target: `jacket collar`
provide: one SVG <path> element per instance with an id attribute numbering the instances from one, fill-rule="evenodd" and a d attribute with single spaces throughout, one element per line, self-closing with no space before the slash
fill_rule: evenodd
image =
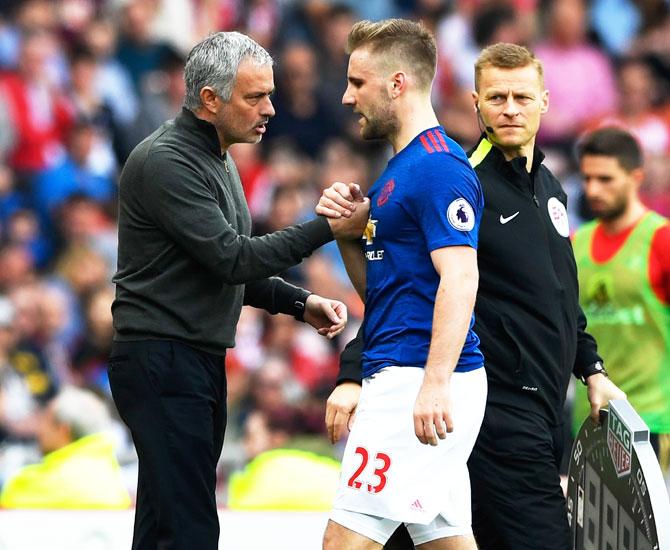
<path id="1" fill-rule="evenodd" d="M 496 169 L 510 176 L 514 179 L 520 175 L 528 177 L 528 174 L 533 180 L 545 157 L 544 153 L 535 144 L 533 156 L 533 163 L 531 168 L 530 175 L 526 170 L 526 157 L 521 157 L 513 159 L 509 161 L 505 159 L 504 155 L 500 149 L 488 139 L 486 134 L 483 132 L 476 146 L 470 151 L 468 155 L 473 168 L 482 163 L 485 159 L 493 164 Z"/>
<path id="2" fill-rule="evenodd" d="M 216 129 L 212 124 L 199 118 L 190 110 L 183 106 L 181 113 L 175 119 L 175 125 L 191 134 L 201 143 L 203 147 L 209 150 L 219 157 L 223 157 L 221 147 Z"/>

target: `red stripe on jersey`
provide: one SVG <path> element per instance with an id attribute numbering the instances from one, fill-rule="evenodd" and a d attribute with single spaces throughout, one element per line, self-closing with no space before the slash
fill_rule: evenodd
<path id="1" fill-rule="evenodd" d="M 426 139 L 424 135 L 420 136 L 420 140 L 424 147 L 427 151 L 429 153 L 434 153 L 434 151 Z"/>
<path id="2" fill-rule="evenodd" d="M 432 130 L 427 132 L 428 135 L 433 145 L 436 150 L 441 152 L 442 150 L 439 143 L 438 142 L 434 135 Z"/>
<path id="3" fill-rule="evenodd" d="M 443 148 L 445 152 L 449 152 L 449 148 L 445 140 L 440 131 L 435 132 L 439 140 L 439 141 Z"/>

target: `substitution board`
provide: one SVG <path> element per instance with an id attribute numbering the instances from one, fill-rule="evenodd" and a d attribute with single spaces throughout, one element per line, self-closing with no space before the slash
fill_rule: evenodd
<path id="1" fill-rule="evenodd" d="M 609 402 L 609 410 L 602 410 L 599 424 L 588 418 L 582 426 L 573 445 L 569 469 L 567 503 L 568 518 L 572 530 L 575 550 L 670 550 L 670 501 L 661 470 L 649 439 L 649 429 L 627 400 L 614 400 Z"/>

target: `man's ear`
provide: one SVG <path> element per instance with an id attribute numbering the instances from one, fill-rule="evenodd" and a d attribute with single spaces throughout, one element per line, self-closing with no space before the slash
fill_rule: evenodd
<path id="1" fill-rule="evenodd" d="M 643 167 L 633 169 L 630 173 L 630 174 L 634 181 L 637 189 L 643 184 L 645 176 L 644 169 Z"/>
<path id="2" fill-rule="evenodd" d="M 388 91 L 390 98 L 395 99 L 401 95 L 405 90 L 407 85 L 407 77 L 405 73 L 401 71 L 395 71 L 390 77 L 388 83 Z"/>
<path id="3" fill-rule="evenodd" d="M 541 101 L 542 103 L 540 112 L 542 113 L 540 114 L 544 114 L 548 111 L 549 105 L 549 91 L 545 89 L 542 93 Z"/>
<path id="4" fill-rule="evenodd" d="M 217 110 L 217 104 L 218 96 L 214 90 L 208 86 L 204 86 L 200 91 L 200 97 L 202 106 L 208 111 L 213 114 L 216 114 Z"/>

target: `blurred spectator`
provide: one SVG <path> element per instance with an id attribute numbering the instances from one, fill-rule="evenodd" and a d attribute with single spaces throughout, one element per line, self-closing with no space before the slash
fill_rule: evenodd
<path id="1" fill-rule="evenodd" d="M 116 184 L 109 174 L 101 173 L 91 168 L 91 157 L 95 155 L 96 128 L 90 121 L 80 120 L 71 129 L 67 142 L 67 152 L 60 162 L 51 168 L 43 171 L 35 178 L 33 192 L 34 203 L 44 228 L 53 231 L 58 211 L 71 197 L 77 196 L 86 197 L 103 204 L 111 201 L 115 198 L 116 190 Z"/>
<path id="2" fill-rule="evenodd" d="M 670 7 L 665 0 L 646 0 L 644 1 L 636 2 L 640 10 L 642 21 L 640 30 L 637 38 L 633 44 L 630 53 L 636 55 L 650 55 L 659 59 L 665 67 L 670 66 Z"/>
<path id="3" fill-rule="evenodd" d="M 47 58 L 54 46 L 53 37 L 45 33 L 27 34 L 22 42 L 18 71 L 0 76 L 0 96 L 6 103 L 10 111 L 11 129 L 15 136 L 15 145 L 8 158 L 9 164 L 23 175 L 28 176 L 54 164 L 64 152 L 63 144 L 72 120 L 72 111 L 71 107 L 49 79 L 46 69 Z M 0 128 L 0 134 L 5 131 Z"/>
<path id="4" fill-rule="evenodd" d="M 279 24 L 281 16 L 280 7 L 278 0 L 250 0 L 243 3 L 244 7 L 244 13 L 242 17 L 242 25 L 249 36 L 265 48 L 270 48 L 274 42 L 275 36 L 280 26 Z"/>
<path id="5" fill-rule="evenodd" d="M 305 220 L 313 202 L 309 187 L 302 185 L 280 184 L 273 187 L 269 210 L 263 218 L 257 220 L 253 228 L 254 235 L 261 235 L 280 230 Z M 291 283 L 301 286 L 305 284 L 305 267 L 312 259 L 308 259 L 307 261 L 283 271 L 280 276 Z"/>
<path id="6" fill-rule="evenodd" d="M 15 66 L 18 58 L 19 42 L 19 31 L 11 23 L 11 7 L 3 6 L 0 12 L 0 68 L 11 67 Z"/>
<path id="7" fill-rule="evenodd" d="M 141 96 L 144 85 L 144 79 L 146 75 L 158 69 L 168 48 L 166 43 L 154 38 L 152 32 L 152 26 L 156 13 L 156 5 L 154 1 L 140 0 L 120 0 L 121 34 L 117 44 L 116 58 L 130 73 L 137 94 Z"/>
<path id="8" fill-rule="evenodd" d="M 623 60 L 618 69 L 618 109 L 612 113 L 608 113 L 594 124 L 589 124 L 590 128 L 616 125 L 624 127 L 634 134 L 646 155 L 666 154 L 670 152 L 670 123 L 657 110 L 656 106 L 660 97 L 659 81 L 655 74 L 653 66 L 643 58 L 629 58 Z"/>
<path id="9" fill-rule="evenodd" d="M 252 218 L 256 220 L 264 216 L 267 211 L 274 185 L 268 165 L 262 158 L 262 149 L 254 144 L 233 144 L 229 149 L 229 153 L 234 160 L 238 171 Z"/>
<path id="10" fill-rule="evenodd" d="M 56 29 L 56 16 L 53 3 L 48 0 L 9 0 L 5 5 L 3 11 L 8 17 L 0 27 L 0 67 L 14 68 L 18 65 L 22 39 L 25 33 L 52 32 Z"/>
<path id="11" fill-rule="evenodd" d="M 71 253 L 76 258 L 84 250 L 84 258 L 88 257 L 87 251 L 91 251 L 103 262 L 103 266 L 91 265 L 92 270 L 72 270 L 72 277 L 65 277 L 69 282 L 74 285 L 77 292 L 81 292 L 90 287 L 98 287 L 105 282 L 105 270 L 110 279 L 116 267 L 116 258 L 117 232 L 114 222 L 103 205 L 89 197 L 78 193 L 71 196 L 63 204 L 57 213 L 57 224 L 61 245 L 60 253 L 57 259 L 56 265 L 57 269 L 62 268 L 68 263 Z"/>
<path id="12" fill-rule="evenodd" d="M 267 127 L 267 140 L 270 145 L 279 140 L 294 144 L 302 152 L 314 159 L 328 139 L 337 135 L 341 130 L 340 122 L 333 114 L 318 94 L 317 56 L 313 47 L 305 43 L 292 43 L 282 50 L 276 98 L 274 102 L 276 114 Z"/>
<path id="13" fill-rule="evenodd" d="M 4 486 L 0 498 L 0 506 L 7 508 L 73 509 L 123 509 L 130 507 L 131 501 L 122 479 L 120 468 L 115 456 L 112 440 L 107 432 L 111 429 L 111 417 L 105 403 L 92 392 L 73 387 L 66 387 L 49 403 L 40 418 L 38 439 L 44 458 L 40 464 L 26 466 Z"/>
<path id="14" fill-rule="evenodd" d="M 274 188 L 271 199 L 270 209 L 263 224 L 257 224 L 259 234 L 274 232 L 296 223 L 300 220 L 303 214 L 308 208 L 306 200 L 306 192 L 299 186 L 281 185 Z"/>
<path id="15" fill-rule="evenodd" d="M 436 38 L 438 50 L 439 79 L 440 86 L 444 88 L 445 72 L 452 78 L 455 86 L 469 91 L 474 89 L 474 73 L 473 68 L 479 52 L 475 43 L 472 22 L 476 12 L 476 2 L 469 0 L 455 0 L 451 11 L 441 20 L 436 29 Z"/>
<path id="16" fill-rule="evenodd" d="M 539 137 L 542 142 L 570 147 L 570 142 L 587 121 L 595 117 L 611 112 L 615 108 L 616 98 L 615 80 L 610 62 L 602 52 L 587 42 L 587 13 L 583 0 L 557 0 L 549 3 L 547 28 L 548 38 L 536 47 L 535 52 L 544 65 L 545 86 L 549 93 L 549 111 L 544 115 Z"/>
<path id="17" fill-rule="evenodd" d="M 195 2 L 191 0 L 150 0 L 146 3 L 155 5 L 155 11 L 151 21 L 151 36 L 154 41 L 167 44 L 178 51 L 183 55 L 187 54 L 199 40 L 197 11 L 200 7 L 201 2 Z M 208 29 L 203 29 L 206 33 Z"/>
<path id="18" fill-rule="evenodd" d="M 287 44 L 296 43 L 301 43 L 316 44 L 318 41 L 318 35 L 321 23 L 325 18 L 328 13 L 328 4 L 327 0 L 302 0 L 289 3 L 282 12 L 281 25 L 277 33 L 276 38 L 275 49 L 280 50 L 284 48 Z"/>
<path id="19" fill-rule="evenodd" d="M 239 402 L 237 411 L 234 411 L 230 418 L 236 416 L 241 427 L 246 419 L 254 410 L 264 411 L 269 414 L 277 410 L 287 409 L 294 405 L 304 393 L 303 388 L 298 385 L 291 371 L 290 366 L 286 359 L 272 354 L 265 350 L 263 362 L 259 368 L 252 372 L 249 382 L 249 393 Z"/>
<path id="20" fill-rule="evenodd" d="M 236 341 L 236 347 L 230 349 L 226 356 L 226 363 L 230 362 L 234 363 L 233 368 L 237 368 L 242 371 L 249 372 L 255 371 L 262 365 L 266 358 L 265 350 L 262 343 L 262 339 L 264 327 L 263 319 L 265 314 L 256 308 L 243 306 L 237 328 Z M 229 388 L 228 396 L 229 402 L 231 399 L 231 393 Z M 244 375 L 240 378 L 246 378 Z"/>
<path id="21" fill-rule="evenodd" d="M 300 449 L 299 444 L 291 439 L 300 433 L 296 413 L 290 409 L 281 409 L 270 414 L 259 411 L 253 412 L 245 421 L 244 446 L 249 464 L 241 471 L 235 473 L 230 477 L 228 507 L 233 510 L 330 510 L 339 478 L 340 463 L 331 458 Z"/>
<path id="22" fill-rule="evenodd" d="M 438 62 L 438 71 L 434 93 L 437 97 L 439 117 L 449 134 L 466 147 L 475 144 L 482 131 L 473 110 L 471 93 L 474 88 L 474 75 L 473 66 L 480 49 L 497 42 L 505 42 L 523 44 L 524 38 L 517 13 L 512 6 L 505 4 L 493 4 L 484 6 L 468 15 L 472 18 L 471 22 L 465 19 L 467 12 L 451 14 L 438 28 L 438 44 L 441 50 L 443 60 Z M 467 66 L 463 60 L 456 60 L 454 53 L 443 49 L 459 42 L 468 61 Z M 461 36 L 452 37 L 448 34 L 454 31 L 461 31 Z M 445 59 L 453 60 L 453 68 Z M 462 28 L 467 24 L 467 29 Z"/>
<path id="23" fill-rule="evenodd" d="M 34 260 L 29 251 L 22 244 L 14 243 L 6 243 L 0 247 L 0 292 L 8 292 L 21 285 L 36 279 Z"/>
<path id="24" fill-rule="evenodd" d="M 37 215 L 32 209 L 25 209 L 17 210 L 12 214 L 7 222 L 5 238 L 7 242 L 21 246 L 29 253 L 35 266 L 39 269 L 45 268 L 52 255 L 52 243 L 45 237 L 40 225 Z"/>
<path id="25" fill-rule="evenodd" d="M 10 216 L 19 210 L 28 206 L 28 197 L 24 192 L 16 189 L 14 174 L 11 169 L 0 161 L 0 235 L 1 237 L 5 225 Z"/>
<path id="26" fill-rule="evenodd" d="M 58 384 L 69 384 L 74 382 L 74 377 L 71 370 L 71 360 L 70 351 L 77 336 L 80 323 L 79 324 L 77 305 L 68 288 L 53 283 L 41 285 L 39 292 L 38 312 L 39 316 L 39 328 L 36 341 L 48 360 L 51 371 Z"/>
<path id="27" fill-rule="evenodd" d="M 306 191 L 313 188 L 312 181 L 314 173 L 314 165 L 309 158 L 292 144 L 281 140 L 276 140 L 269 152 L 267 161 L 265 165 L 260 183 L 262 187 L 257 190 L 258 195 L 253 205 L 254 213 L 254 234 L 262 234 L 268 230 L 266 222 L 269 216 L 276 188 L 282 187 L 302 189 Z M 309 204 L 313 204 L 315 199 L 312 197 Z M 300 265 L 294 269 L 300 270 Z M 259 162 L 260 157 L 256 156 Z"/>
<path id="28" fill-rule="evenodd" d="M 97 59 L 91 51 L 84 47 L 76 46 L 70 57 L 70 83 L 69 98 L 73 104 L 76 120 L 87 121 L 93 130 L 91 149 L 86 158 L 86 165 L 89 170 L 103 177 L 111 177 L 116 169 L 116 161 L 113 150 L 112 144 L 116 131 L 116 125 L 114 121 L 111 108 L 97 86 L 96 79 L 99 72 L 99 65 Z"/>
<path id="29" fill-rule="evenodd" d="M 285 365 L 289 370 L 294 381 L 302 394 L 306 388 L 309 392 L 324 384 L 333 384 L 336 378 L 338 367 L 336 350 L 331 347 L 332 343 L 322 338 L 314 338 L 312 332 L 292 322 L 290 317 L 282 315 L 266 316 L 267 323 L 264 341 L 266 353 L 277 358 L 272 370 L 266 365 L 269 372 L 264 372 L 263 380 L 273 381 L 279 370 L 279 365 Z M 270 381 L 268 388 L 272 387 Z M 263 407 L 268 406 L 263 402 Z"/>
<path id="30" fill-rule="evenodd" d="M 662 98 L 662 86 L 654 65 L 648 57 L 633 57 L 622 60 L 618 70 L 619 98 L 617 110 L 593 122 L 587 128 L 592 129 L 613 125 L 619 126 L 631 132 L 638 140 L 645 156 L 645 181 L 640 191 L 643 202 L 649 207 L 666 216 L 670 215 L 670 129 L 670 119 L 658 107 Z"/>
<path id="31" fill-rule="evenodd" d="M 342 105 L 342 98 L 347 82 L 348 57 L 345 51 L 348 33 L 357 19 L 355 12 L 351 7 L 341 3 L 335 3 L 330 7 L 319 34 L 320 53 L 318 61 L 319 66 L 318 93 L 326 105 L 330 107 L 337 118 L 345 124 L 355 124 L 358 117 L 350 109 Z M 356 125 L 356 135 L 359 127 Z"/>
<path id="32" fill-rule="evenodd" d="M 79 37 L 91 23 L 99 4 L 99 0 L 59 0 L 56 4 L 54 8 L 58 18 L 59 30 L 64 40 L 70 43 L 76 42 Z"/>
<path id="33" fill-rule="evenodd" d="M 84 33 L 83 40 L 92 53 L 96 56 L 98 64 L 98 71 L 95 78 L 95 84 L 99 92 L 111 109 L 116 125 L 122 125 L 127 124 L 134 120 L 138 109 L 136 93 L 128 71 L 114 56 L 116 48 L 117 31 L 110 20 L 100 18 L 93 20 Z"/>
<path id="34" fill-rule="evenodd" d="M 75 377 L 79 385 L 98 388 L 102 391 L 109 393 L 109 386 L 107 378 L 107 361 L 110 355 L 113 330 L 112 322 L 111 307 L 114 297 L 113 287 L 105 286 L 91 293 L 86 301 L 85 308 L 86 329 L 83 336 L 74 349 L 73 354 L 73 369 Z"/>
<path id="35" fill-rule="evenodd" d="M 141 100 L 138 114 L 134 120 L 123 129 L 120 150 L 124 160 L 135 146 L 167 120 L 175 117 L 180 112 L 183 105 L 185 93 L 184 72 L 185 57 L 172 48 L 168 48 L 163 57 L 160 68 L 147 77 L 145 92 Z"/>
<path id="36" fill-rule="evenodd" d="M 21 333 L 14 327 L 16 312 L 16 308 L 6 296 L 0 296 L 0 440 L 18 441 L 29 440 L 37 434 L 39 410 L 55 393 L 56 386 L 45 362 L 44 357 L 27 342 L 21 340 Z"/>
<path id="37" fill-rule="evenodd" d="M 15 140 L 14 129 L 12 125 L 11 116 L 8 104 L 4 101 L 0 101 L 0 129 L 2 130 L 0 133 L 0 161 L 3 161 L 7 155 L 11 152 L 15 144 Z"/>
<path id="38" fill-rule="evenodd" d="M 49 0 L 25 0 L 14 3 L 16 11 L 15 17 L 18 28 L 22 31 L 26 31 L 30 32 L 37 31 L 54 31 L 57 25 L 57 17 L 54 2 Z"/>
<path id="39" fill-rule="evenodd" d="M 499 5 L 494 4 L 486 7 L 479 11 L 476 15 L 473 22 L 473 31 L 475 43 L 481 49 L 498 42 L 503 42 L 520 44 L 523 43 L 523 37 L 518 23 L 517 14 L 513 7 L 505 4 Z"/>
<path id="40" fill-rule="evenodd" d="M 593 0 L 590 11 L 592 23 L 595 32 L 610 55 L 621 56 L 626 54 L 641 26 L 642 18 L 638 6 L 639 2 L 632 0 Z"/>

